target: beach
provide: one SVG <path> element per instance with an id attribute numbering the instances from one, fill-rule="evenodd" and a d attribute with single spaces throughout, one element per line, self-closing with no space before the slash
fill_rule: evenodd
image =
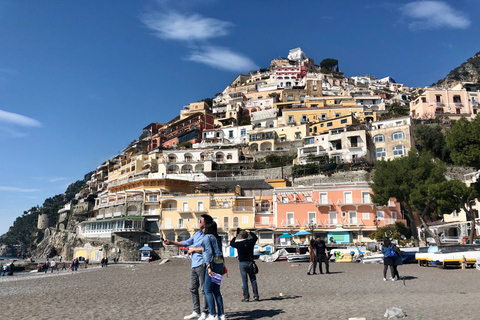
<path id="1" fill-rule="evenodd" d="M 399 306 L 407 315 L 407 319 L 477 319 L 480 299 L 480 270 L 469 268 L 463 271 L 459 268 L 443 269 L 432 267 L 420 267 L 415 264 L 399 266 L 400 277 L 405 277 L 405 281 L 383 281 L 383 264 L 330 263 L 331 274 L 307 276 L 308 263 L 291 263 L 286 261 L 269 263 L 257 261 L 260 270 L 257 276 L 261 302 L 242 303 L 240 274 L 237 259 L 227 258 L 228 277 L 224 276 L 221 287 L 227 319 L 347 319 L 351 318 L 382 319 L 387 308 Z M 58 319 L 78 317 L 89 319 L 95 318 L 108 319 L 144 318 L 157 319 L 181 319 L 192 312 L 191 296 L 188 288 L 189 284 L 190 260 L 173 258 L 162 265 L 158 260 L 150 263 L 112 264 L 105 268 L 97 266 L 86 269 L 81 268 L 78 272 L 64 271 L 52 273 L 25 273 L 0 277 L 0 288 L 1 314 L 10 319 Z"/>

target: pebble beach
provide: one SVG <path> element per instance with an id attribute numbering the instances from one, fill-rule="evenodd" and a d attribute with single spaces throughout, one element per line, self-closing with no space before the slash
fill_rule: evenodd
<path id="1" fill-rule="evenodd" d="M 392 307 L 401 308 L 407 315 L 406 319 L 479 319 L 480 271 L 472 268 L 464 270 L 457 268 L 442 269 L 434 267 L 420 267 L 414 264 L 399 266 L 400 275 L 405 281 L 383 281 L 383 264 L 339 263 L 330 263 L 331 274 L 307 276 L 308 263 L 292 263 L 285 261 L 269 263 L 258 261 L 259 270 L 258 281 L 261 302 L 242 303 L 240 274 L 237 259 L 227 258 L 228 277 L 224 276 L 221 287 L 227 319 L 348 319 L 352 318 L 383 319 L 386 309 Z M 173 258 L 166 262 L 156 261 L 149 263 L 122 263 L 104 268 L 97 266 L 86 269 L 80 268 L 78 272 L 62 271 L 43 273 L 18 273 L 13 276 L 0 276 L 0 297 L 1 313 L 4 319 L 62 319 L 66 318 L 105 319 L 181 319 L 192 312 L 191 296 L 188 288 L 189 284 L 190 260 Z"/>

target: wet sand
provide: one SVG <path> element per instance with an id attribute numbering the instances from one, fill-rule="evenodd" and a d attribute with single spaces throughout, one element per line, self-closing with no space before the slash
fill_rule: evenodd
<path id="1" fill-rule="evenodd" d="M 237 259 L 227 258 L 228 275 L 222 282 L 222 291 L 227 319 L 347 319 L 355 317 L 370 319 L 384 319 L 385 310 L 390 307 L 400 307 L 407 315 L 407 319 L 449 319 L 478 319 L 480 296 L 480 271 L 475 269 L 441 269 L 434 267 L 420 267 L 415 264 L 399 266 L 399 273 L 406 281 L 383 281 L 383 264 L 367 264 L 331 263 L 330 274 L 306 276 L 308 263 L 290 263 L 286 261 L 270 263 L 256 262 L 260 270 L 258 278 L 260 302 L 241 303 L 241 282 Z M 111 265 L 107 268 L 95 267 L 72 272 L 16 274 L 12 277 L 0 277 L 0 296 L 1 314 L 10 319 L 58 319 L 78 317 L 89 319 L 95 318 L 108 319 L 144 318 L 157 319 L 181 319 L 192 311 L 191 295 L 188 289 L 190 260 L 174 258 L 162 265 L 157 261 L 151 263 Z"/>

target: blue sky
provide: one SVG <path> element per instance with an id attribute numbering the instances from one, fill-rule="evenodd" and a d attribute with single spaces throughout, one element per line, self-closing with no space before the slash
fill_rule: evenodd
<path id="1" fill-rule="evenodd" d="M 141 134 L 143 128 L 151 122 L 166 122 L 178 115 L 183 106 L 221 92 L 239 73 L 246 73 L 259 67 L 268 67 L 272 58 L 287 57 L 289 49 L 299 47 L 317 63 L 326 58 L 338 59 L 340 70 L 348 76 L 373 75 L 379 78 L 389 76 L 408 86 L 426 86 L 435 82 L 480 50 L 480 31 L 474 24 L 474 12 L 480 12 L 480 0 L 428 1 L 281 1 L 244 0 L 240 1 L 203 0 L 199 1 L 133 1 L 129 0 L 35 1 L 3 0 L 0 4 L 0 164 L 0 234 L 6 232 L 17 216 L 33 206 L 42 204 L 45 198 L 64 192 L 67 186 L 98 166 L 105 160 L 117 154 Z"/>

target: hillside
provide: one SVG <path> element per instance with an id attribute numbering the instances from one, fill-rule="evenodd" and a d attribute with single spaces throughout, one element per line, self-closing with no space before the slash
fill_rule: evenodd
<path id="1" fill-rule="evenodd" d="M 472 57 L 458 67 L 452 70 L 445 78 L 438 81 L 432 86 L 439 86 L 443 87 L 450 88 L 462 82 L 467 82 L 480 83 L 480 51 Z"/>

